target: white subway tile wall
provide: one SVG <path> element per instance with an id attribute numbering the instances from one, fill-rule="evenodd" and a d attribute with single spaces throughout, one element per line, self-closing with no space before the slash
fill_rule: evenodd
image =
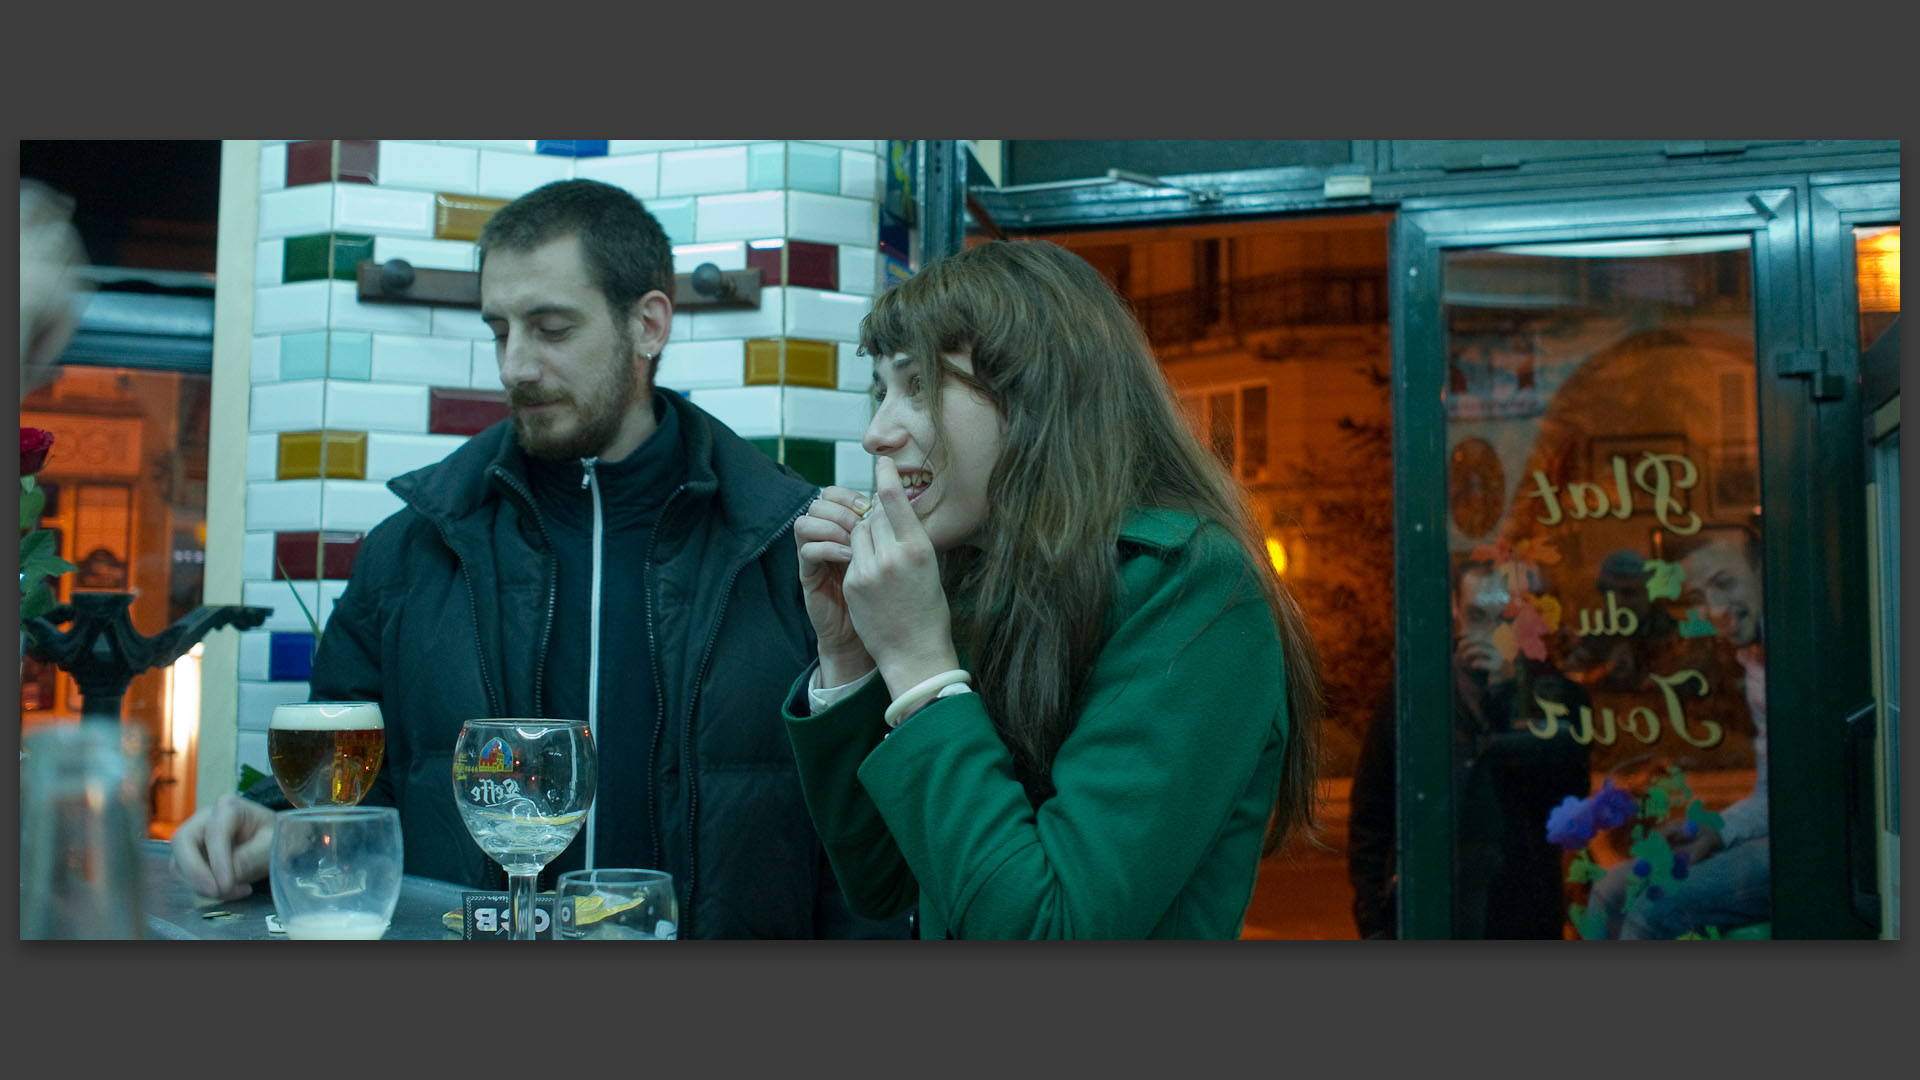
<path id="1" fill-rule="evenodd" d="M 863 491 L 872 491 L 874 487 L 873 473 L 874 458 L 865 451 L 860 442 L 841 440 L 835 442 L 835 484 Z"/>
<path id="2" fill-rule="evenodd" d="M 452 147 L 420 142 L 381 140 L 378 145 L 378 182 L 380 186 L 438 192 L 475 193 L 478 185 L 478 151 L 472 148 Z"/>
<path id="3" fill-rule="evenodd" d="M 573 159 L 569 157 L 482 149 L 480 153 L 478 193 L 483 196 L 513 199 L 547 183 L 572 177 Z"/>
<path id="4" fill-rule="evenodd" d="M 768 285 L 756 311 L 678 312 L 659 373 L 658 385 L 681 391 L 747 438 L 790 436 L 834 440 L 834 480 L 870 490 L 872 461 L 857 444 L 871 410 L 865 393 L 872 369 L 852 343 L 878 280 L 877 217 L 887 143 L 873 140 L 610 140 L 606 156 L 577 158 L 536 152 L 535 140 L 379 140 L 374 184 L 318 183 L 286 188 L 287 140 L 262 143 L 247 451 L 247 495 L 242 554 L 243 600 L 276 609 L 268 627 L 242 635 L 240 763 L 266 770 L 264 733 L 274 703 L 306 699 L 306 682 L 268 682 L 270 630 L 309 630 L 285 582 L 272 579 L 275 533 L 326 530 L 365 533 L 401 506 L 384 481 L 447 456 L 466 439 L 428 432 L 430 387 L 501 390 L 490 331 L 472 310 L 359 301 L 356 283 L 325 280 L 282 284 L 285 238 L 331 233 L 372 236 L 374 260 L 404 259 L 420 269 L 476 270 L 476 247 L 469 241 L 434 237 L 436 193 L 515 198 L 549 181 L 578 176 L 618 185 L 648 203 L 672 241 L 677 274 L 709 261 L 725 271 L 745 268 L 748 241 L 794 239 L 839 245 L 840 293 Z M 839 391 L 744 385 L 745 340 L 786 335 L 838 342 Z M 276 480 L 279 432 L 324 429 L 368 432 L 365 480 Z M 294 583 L 323 621 L 346 582 Z M 371 366 L 342 367 L 338 345 L 355 336 L 371 350 Z M 807 167 L 796 184 L 791 170 L 796 146 Z"/>
<path id="5" fill-rule="evenodd" d="M 700 195 L 746 191 L 748 172 L 748 148 L 742 144 L 719 148 L 671 151 L 662 153 L 659 158 L 659 194 L 663 196 Z"/>
<path id="6" fill-rule="evenodd" d="M 369 432 L 367 444 L 366 479 L 370 481 L 385 481 L 406 472 L 438 462 L 457 449 L 467 440 L 464 436 L 450 435 Z"/>
<path id="7" fill-rule="evenodd" d="M 709 341 L 692 341 L 672 343 L 662 352 L 655 383 L 659 386 L 682 391 L 740 387 L 744 385 L 744 369 L 745 343 L 743 339 L 721 339 Z"/>
<path id="8" fill-rule="evenodd" d="M 783 407 L 784 433 L 790 437 L 837 440 L 859 440 L 871 419 L 871 405 L 868 396 L 839 391 L 804 387 L 786 387 Z"/>

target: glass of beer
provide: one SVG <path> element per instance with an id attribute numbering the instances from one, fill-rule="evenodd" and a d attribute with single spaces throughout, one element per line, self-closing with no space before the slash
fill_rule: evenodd
<path id="1" fill-rule="evenodd" d="M 273 712 L 268 735 L 269 766 L 281 790 L 296 808 L 355 805 L 368 793 L 384 756 L 384 721 L 377 702 L 305 702 L 282 704 Z"/>

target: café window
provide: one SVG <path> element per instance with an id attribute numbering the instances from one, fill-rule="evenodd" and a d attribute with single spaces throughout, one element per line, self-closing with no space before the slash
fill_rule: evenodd
<path id="1" fill-rule="evenodd" d="M 1770 919 L 1761 499 L 1751 258 L 1746 236 L 1708 236 L 1455 250 L 1442 263 L 1449 366 L 1444 405 L 1450 461 L 1449 592 L 1454 634 L 1455 936 L 1479 938 L 1765 937 Z"/>
<path id="2" fill-rule="evenodd" d="M 50 432 L 54 442 L 37 480 L 46 494 L 38 525 L 54 534 L 60 555 L 77 568 L 53 581 L 55 600 L 66 602 L 76 590 L 132 593 L 130 612 L 134 631 L 151 637 L 202 604 L 211 366 L 212 289 L 203 275 L 149 273 L 133 292 L 105 282 L 87 303 L 79 331 L 49 381 L 22 395 L 20 425 Z M 134 677 L 123 700 L 123 718 L 145 729 L 152 754 L 148 811 L 155 833 L 165 835 L 192 811 L 201 650 L 198 646 L 173 664 Z M 52 664 L 23 657 L 20 706 L 23 728 L 78 719 L 83 703 L 72 678 Z"/>
<path id="3" fill-rule="evenodd" d="M 1234 385 L 1214 386 L 1180 394 L 1180 399 L 1203 442 L 1243 481 L 1260 482 L 1268 479 L 1269 387 L 1266 382 L 1249 382 Z"/>

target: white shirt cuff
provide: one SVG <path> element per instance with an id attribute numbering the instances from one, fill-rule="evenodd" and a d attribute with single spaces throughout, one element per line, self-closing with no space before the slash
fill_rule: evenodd
<path id="1" fill-rule="evenodd" d="M 810 675 L 808 686 L 808 696 L 811 712 L 816 714 L 851 696 L 863 687 L 877 675 L 877 667 L 851 682 L 835 687 L 822 687 L 820 668 L 816 663 Z"/>

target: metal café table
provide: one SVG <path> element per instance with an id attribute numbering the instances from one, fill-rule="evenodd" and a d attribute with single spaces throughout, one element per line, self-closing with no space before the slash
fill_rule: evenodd
<path id="1" fill-rule="evenodd" d="M 166 841 L 143 840 L 144 892 L 147 936 L 151 939 L 192 940 L 256 940 L 285 939 L 283 934 L 270 933 L 265 917 L 275 912 L 269 885 L 265 879 L 255 883 L 253 894 L 235 901 L 216 901 L 196 895 L 171 869 L 171 846 Z M 400 897 L 384 940 L 460 940 L 460 933 L 445 926 L 445 914 L 461 911 L 464 887 L 436 879 L 405 875 Z"/>

